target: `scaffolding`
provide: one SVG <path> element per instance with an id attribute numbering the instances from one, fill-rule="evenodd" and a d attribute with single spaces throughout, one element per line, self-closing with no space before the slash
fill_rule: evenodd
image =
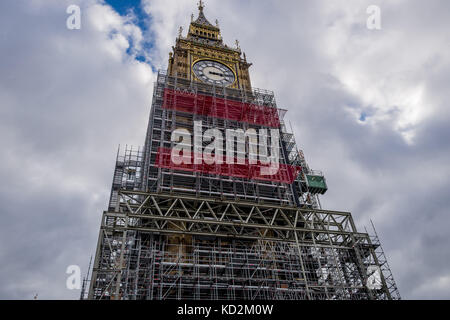
<path id="1" fill-rule="evenodd" d="M 119 210 L 104 213 L 97 259 L 93 272 L 90 295 L 90 299 L 198 299 L 207 300 L 230 299 L 386 299 L 399 298 L 397 287 L 391 287 L 390 278 L 384 271 L 389 270 L 383 257 L 377 254 L 381 246 L 366 233 L 358 233 L 350 213 L 282 206 L 257 204 L 250 202 L 217 201 L 212 199 L 120 190 Z M 379 288 L 369 289 L 367 285 L 370 275 L 367 271 L 374 266 L 384 267 L 379 279 L 381 283 Z"/>
<path id="2" fill-rule="evenodd" d="M 170 150 L 176 145 L 171 139 L 171 134 L 177 129 L 184 129 L 194 133 L 194 121 L 200 121 L 204 130 L 215 128 L 224 132 L 228 129 L 241 129 L 245 131 L 252 128 L 256 130 L 279 124 L 284 111 L 277 109 L 273 92 L 259 89 L 255 89 L 250 92 L 222 87 L 217 87 L 168 76 L 165 72 L 160 72 L 154 89 L 153 103 L 146 140 L 145 160 L 146 190 L 157 192 L 165 192 L 214 197 L 224 199 L 237 199 L 283 203 L 289 205 L 295 203 L 291 184 L 269 180 L 261 181 L 217 174 L 217 170 L 195 172 L 190 172 L 173 168 L 155 166 L 160 150 Z M 279 144 L 280 166 L 287 169 L 291 164 L 285 157 L 283 150 L 283 144 Z M 194 97 L 202 97 L 209 96 L 209 102 L 205 104 L 204 99 Z M 253 110 L 253 119 L 246 113 L 249 109 Z M 222 113 L 222 118 L 218 117 L 216 113 Z M 236 153 L 236 157 L 243 156 Z"/>
<path id="3" fill-rule="evenodd" d="M 399 294 L 377 236 L 357 232 L 351 213 L 321 210 L 319 198 L 327 189 L 323 173 L 310 169 L 301 150 L 298 150 L 294 135 L 286 130 L 284 119 L 286 111 L 277 107 L 273 92 L 257 89 L 249 91 L 212 86 L 168 76 L 165 72 L 159 72 L 154 89 L 153 101 L 144 149 L 125 146 L 124 153 L 118 152 L 108 210 L 103 213 L 96 255 L 91 275 L 89 299 L 116 299 L 139 300 L 143 299 L 250 300 L 260 299 L 281 300 L 316 299 L 400 299 Z M 229 176 L 221 171 L 188 170 L 182 167 L 163 166 L 158 160 L 162 149 L 171 149 L 175 146 L 170 134 L 176 129 L 183 128 L 193 132 L 194 121 L 200 121 L 204 129 L 253 129 L 275 128 L 279 130 L 280 165 L 302 168 L 301 173 L 296 172 L 292 182 L 260 180 L 249 177 Z"/>

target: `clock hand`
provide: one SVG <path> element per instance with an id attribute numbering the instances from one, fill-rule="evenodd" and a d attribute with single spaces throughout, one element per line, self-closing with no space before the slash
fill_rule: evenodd
<path id="1" fill-rule="evenodd" d="M 208 74 L 215 75 L 219 76 L 224 77 L 224 74 L 220 73 L 212 72 L 214 71 L 207 71 L 210 73 Z"/>

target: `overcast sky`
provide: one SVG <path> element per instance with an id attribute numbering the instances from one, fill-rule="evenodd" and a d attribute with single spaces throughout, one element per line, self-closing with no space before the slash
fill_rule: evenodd
<path id="1" fill-rule="evenodd" d="M 207 0 L 205 12 L 211 23 L 218 19 L 225 42 L 232 46 L 237 38 L 251 63 L 252 86 L 275 91 L 279 107 L 289 110 L 287 117 L 295 131 L 297 141 L 312 168 L 325 173 L 330 190 L 321 199 L 324 209 L 351 211 L 359 228 L 375 223 L 393 273 L 403 298 L 450 298 L 450 110 L 448 106 L 450 77 L 450 2 L 446 0 L 339 0 L 269 1 Z M 102 211 L 107 207 L 117 145 L 143 145 L 157 69 L 166 69 L 168 54 L 182 25 L 187 30 L 191 13 L 197 14 L 196 0 L 103 1 L 99 0 L 2 0 L 0 4 L 0 214 L 0 299 L 32 299 L 37 292 L 40 299 L 79 298 L 80 291 L 66 289 L 66 267 L 79 264 L 85 274 L 91 256 L 95 251 Z M 70 30 L 66 28 L 67 8 L 71 3 L 81 6 L 81 30 Z M 367 30 L 368 5 L 378 5 L 381 9 L 381 30 Z"/>

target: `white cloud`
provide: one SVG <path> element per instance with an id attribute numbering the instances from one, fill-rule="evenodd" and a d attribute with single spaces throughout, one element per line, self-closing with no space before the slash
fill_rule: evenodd
<path id="1" fill-rule="evenodd" d="M 167 1 L 154 1 L 142 0 L 142 6 L 151 19 L 151 33 L 154 37 L 152 39 L 157 45 L 155 49 L 151 54 L 155 66 L 159 68 L 166 68 L 167 66 L 168 55 L 178 34 L 179 27 L 182 26 L 186 31 L 190 18 L 191 12 L 196 12 L 195 6 L 195 2 L 189 0 Z"/>

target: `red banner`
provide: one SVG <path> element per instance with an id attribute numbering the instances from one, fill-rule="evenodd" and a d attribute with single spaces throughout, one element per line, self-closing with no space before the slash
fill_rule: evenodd
<path id="1" fill-rule="evenodd" d="M 272 175 L 263 175 L 260 170 L 264 168 L 270 169 L 270 165 L 261 164 L 258 160 L 258 164 L 250 164 L 246 158 L 245 164 L 236 164 L 237 162 L 235 158 L 235 164 L 207 164 L 203 160 L 201 164 L 194 164 L 194 153 L 191 152 L 190 155 L 186 155 L 186 158 L 190 164 L 177 164 L 172 161 L 172 150 L 169 148 L 158 148 L 155 166 L 161 168 L 184 171 L 226 176 L 249 179 L 250 180 L 258 180 L 292 184 L 297 177 L 301 169 L 300 167 L 283 164 L 279 164 L 279 167 L 276 173 Z"/>
<path id="2" fill-rule="evenodd" d="M 277 128 L 281 127 L 277 109 L 269 107 L 257 105 L 199 94 L 179 91 L 165 88 L 164 97 L 163 108 L 173 110 L 206 116 L 231 120 L 270 127 Z"/>

